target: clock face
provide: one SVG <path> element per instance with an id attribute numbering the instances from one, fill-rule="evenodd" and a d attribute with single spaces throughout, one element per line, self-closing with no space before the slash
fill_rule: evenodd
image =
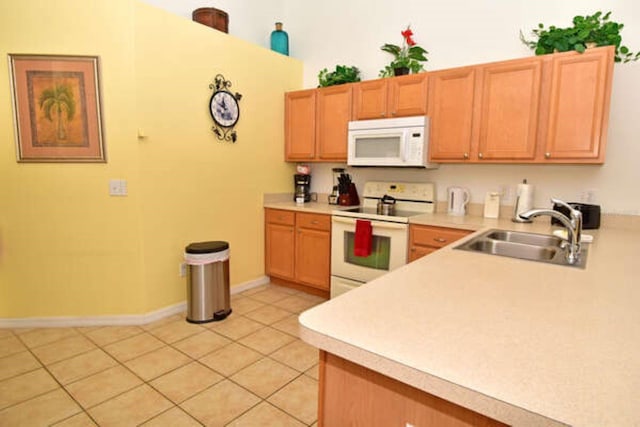
<path id="1" fill-rule="evenodd" d="M 237 100 L 229 91 L 217 91 L 211 96 L 210 107 L 210 112 L 213 119 L 220 127 L 233 127 L 237 122 L 239 118 L 239 109 Z"/>

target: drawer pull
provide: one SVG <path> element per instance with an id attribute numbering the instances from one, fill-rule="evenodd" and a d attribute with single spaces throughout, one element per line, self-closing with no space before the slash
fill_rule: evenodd
<path id="1" fill-rule="evenodd" d="M 444 243 L 447 242 L 447 239 L 440 237 L 435 237 L 433 240 L 440 243 Z"/>
<path id="2" fill-rule="evenodd" d="M 311 221 L 312 224 L 317 225 L 319 222 L 316 220 Z"/>

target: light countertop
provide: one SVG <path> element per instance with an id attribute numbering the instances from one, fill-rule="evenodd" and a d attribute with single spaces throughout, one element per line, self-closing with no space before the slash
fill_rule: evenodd
<path id="1" fill-rule="evenodd" d="M 547 264 L 452 249 L 468 237 L 303 313 L 300 317 L 302 339 L 315 346 L 450 401 L 511 425 L 640 426 L 640 312 L 640 279 L 636 269 L 640 254 L 640 228 L 611 226 L 584 232 L 594 235 L 585 269 Z M 507 219 L 494 220 L 477 217 L 452 217 L 445 214 L 426 214 L 412 219 L 411 223 L 480 230 L 503 228 L 550 233 L 549 218 L 530 224 L 515 224 Z"/>

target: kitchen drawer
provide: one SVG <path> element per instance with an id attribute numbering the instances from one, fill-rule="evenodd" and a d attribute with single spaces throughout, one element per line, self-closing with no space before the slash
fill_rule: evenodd
<path id="1" fill-rule="evenodd" d="M 265 211 L 266 223 L 287 225 L 294 226 L 295 224 L 295 212 L 291 211 L 274 209 L 266 209 Z"/>
<path id="2" fill-rule="evenodd" d="M 301 213 L 297 213 L 297 227 L 313 229 L 325 231 L 330 231 L 331 227 L 331 219 L 330 215 L 316 214 Z"/>
<path id="3" fill-rule="evenodd" d="M 439 249 L 434 247 L 418 246 L 412 246 L 410 249 L 408 256 L 408 262 L 411 262 L 438 250 Z"/>
<path id="4" fill-rule="evenodd" d="M 443 247 L 471 233 L 473 231 L 440 227 L 424 226 L 412 225 L 410 228 L 410 239 L 411 245 L 417 245 L 434 247 L 439 248 Z"/>

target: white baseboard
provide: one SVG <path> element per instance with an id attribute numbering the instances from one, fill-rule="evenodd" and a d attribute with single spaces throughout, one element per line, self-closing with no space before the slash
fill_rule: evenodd
<path id="1" fill-rule="evenodd" d="M 169 316 L 186 312 L 188 303 L 184 301 L 179 303 L 143 314 L 123 315 L 85 316 L 66 316 L 44 317 L 14 318 L 0 318 L 0 328 L 24 328 L 47 327 L 76 327 L 99 326 L 142 325 L 156 321 Z M 269 277 L 263 276 L 260 278 L 239 284 L 230 288 L 230 293 L 235 294 L 269 283 Z"/>

